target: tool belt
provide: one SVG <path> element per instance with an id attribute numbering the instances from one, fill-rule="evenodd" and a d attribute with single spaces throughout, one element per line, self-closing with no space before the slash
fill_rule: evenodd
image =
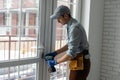
<path id="1" fill-rule="evenodd" d="M 70 60 L 69 66 L 70 70 L 83 70 L 84 68 L 84 56 L 90 53 L 88 53 L 88 50 L 87 50 L 86 50 L 82 52 L 77 55 L 74 59 Z"/>

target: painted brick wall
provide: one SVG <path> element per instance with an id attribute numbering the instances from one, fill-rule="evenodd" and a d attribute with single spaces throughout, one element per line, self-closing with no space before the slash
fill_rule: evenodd
<path id="1" fill-rule="evenodd" d="M 104 23 L 103 34 L 102 49 L 101 65 L 101 74 L 100 78 L 102 78 L 99 80 L 120 80 L 120 0 L 103 0 L 105 1 L 104 6 Z"/>

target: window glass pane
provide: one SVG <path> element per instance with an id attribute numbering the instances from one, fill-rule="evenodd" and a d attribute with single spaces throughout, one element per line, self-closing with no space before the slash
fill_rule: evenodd
<path id="1" fill-rule="evenodd" d="M 37 49 L 37 42 L 38 26 L 38 22 L 39 4 L 39 0 L 0 0 L 0 46 L 0 55 L 1 53 L 0 60 L 0 65 L 4 64 L 2 65 L 4 66 L 0 66 L 0 80 L 36 80 L 38 76 L 36 76 L 36 72 L 38 67 L 36 69 L 36 66 L 38 66 Z M 22 64 L 26 64 L 24 65 L 19 65 L 19 63 Z M 25 61 L 27 60 L 29 63 L 29 64 Z M 32 60 L 30 63 L 29 61 L 32 59 Z M 10 65 L 8 64 L 10 61 Z M 17 66 L 12 66 L 15 65 Z M 39 75 L 38 72 L 37 74 Z"/>
<path id="2" fill-rule="evenodd" d="M 0 68 L 0 80 L 35 80 L 36 76 L 35 77 L 36 73 L 36 64 L 28 64 L 26 65 L 16 66 L 12 67 L 2 68 Z"/>
<path id="3" fill-rule="evenodd" d="M 0 61 L 10 60 L 17 59 L 29 58 L 33 57 L 37 57 L 37 50 L 36 52 L 37 46 L 37 35 L 38 25 L 37 21 L 38 9 L 39 11 L 38 6 L 35 5 L 39 3 L 37 2 L 40 0 L 6 0 L 2 1 L 2 0 L 0 2 L 1 2 L 0 4 L 5 6 L 5 9 L 4 7 L 0 7 L 0 45 L 3 45 L 0 48 L 1 55 L 4 57 L 0 58 Z M 22 5 L 21 7 L 19 6 Z M 21 8 L 22 6 L 22 10 Z"/>
<path id="4" fill-rule="evenodd" d="M 22 17 L 23 27 L 22 26 L 23 33 L 22 31 L 23 35 L 23 39 L 24 39 L 23 43 L 20 43 L 24 45 L 22 46 L 21 47 L 21 52 L 22 54 L 21 53 L 20 58 L 26 58 L 33 57 L 37 57 L 37 49 L 36 51 L 37 45 L 37 37 L 38 23 L 37 24 L 38 20 L 37 22 L 38 10 L 38 6 L 37 5 L 39 0 L 22 0 L 22 7 L 23 11 L 22 15 L 23 13 Z M 25 55 L 22 55 L 23 53 Z"/>

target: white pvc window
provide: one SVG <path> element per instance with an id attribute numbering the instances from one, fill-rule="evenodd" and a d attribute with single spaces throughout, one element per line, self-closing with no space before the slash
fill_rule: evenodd
<path id="1" fill-rule="evenodd" d="M 38 49 L 38 41 L 41 42 L 40 37 L 39 39 L 37 38 L 42 36 L 38 36 L 38 29 L 40 33 L 42 30 L 38 27 L 40 27 L 40 23 L 39 25 L 38 21 L 40 22 L 39 16 L 41 15 L 40 10 L 40 0 L 0 0 L 0 46 L 0 80 L 40 80 L 40 79 L 42 80 L 39 73 L 40 73 L 41 67 L 37 64 L 42 64 L 40 60 L 41 60 L 40 55 L 37 53 L 41 53 L 41 51 L 42 50 Z"/>

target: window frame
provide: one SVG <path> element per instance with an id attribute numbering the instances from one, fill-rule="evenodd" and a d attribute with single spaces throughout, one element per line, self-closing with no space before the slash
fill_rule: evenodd
<path id="1" fill-rule="evenodd" d="M 49 74 L 47 69 L 48 67 L 46 63 L 42 58 L 41 60 L 41 54 L 44 53 L 44 54 L 52 51 L 55 49 L 55 34 L 56 26 L 55 28 L 56 21 L 50 19 L 50 15 L 53 13 L 55 8 L 56 8 L 57 4 L 57 0 L 39 0 L 39 12 L 36 14 L 38 14 L 37 16 L 37 20 L 36 20 L 39 27 L 38 31 L 37 48 L 38 57 L 25 59 L 17 60 L 13 60 L 4 62 L 0 62 L 0 68 L 9 67 L 20 65 L 30 64 L 35 63 L 37 63 L 37 70 L 38 68 L 37 72 L 38 74 L 36 76 L 36 80 L 49 80 L 50 78 Z M 23 25 L 24 27 L 24 24 L 22 24 L 22 11 L 21 9 L 20 11 L 20 18 L 18 20 L 21 22 L 17 24 L 19 25 L 17 26 L 21 26 Z M 19 4 L 21 4 L 21 8 L 22 10 L 22 3 Z M 22 35 L 20 34 L 19 34 L 20 36 Z M 78 16 L 77 18 L 79 18 Z M 81 14 L 80 15 L 81 17 Z"/>

